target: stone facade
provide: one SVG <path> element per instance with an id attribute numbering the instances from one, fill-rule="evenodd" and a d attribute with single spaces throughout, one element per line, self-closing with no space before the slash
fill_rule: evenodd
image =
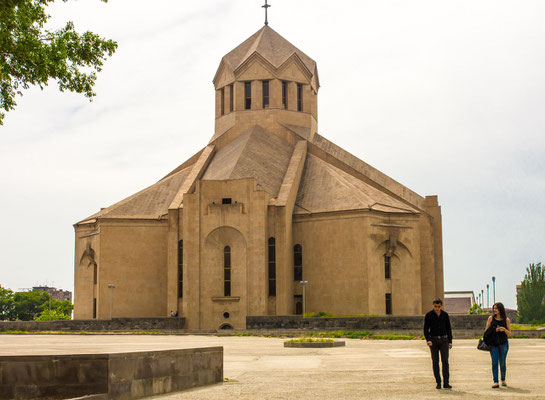
<path id="1" fill-rule="evenodd" d="M 188 329 L 244 329 L 248 315 L 280 315 L 301 314 L 304 302 L 307 311 L 325 311 L 337 314 L 420 315 L 428 308 L 434 298 L 443 296 L 441 212 L 437 196 L 422 197 L 334 144 L 318 133 L 317 97 L 320 86 L 316 63 L 266 25 L 222 59 L 214 79 L 216 106 L 215 132 L 208 145 L 154 185 L 75 224 L 75 318 L 133 317 L 168 316 L 173 310 L 186 318 Z M 308 281 L 304 300 L 300 280 Z"/>
<path id="2" fill-rule="evenodd" d="M 0 399 L 65 399 L 96 395 L 102 395 L 98 398 L 117 400 L 126 400 L 146 397 L 184 390 L 194 387 L 223 382 L 223 347 L 203 348 L 105 354 L 52 355 L 32 356 L 0 356 Z"/>

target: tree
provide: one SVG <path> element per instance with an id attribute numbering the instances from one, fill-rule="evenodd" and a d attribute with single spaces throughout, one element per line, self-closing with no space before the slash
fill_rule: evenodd
<path id="1" fill-rule="evenodd" d="M 520 290 L 517 295 L 518 315 L 519 313 L 521 323 L 545 323 L 545 266 L 540 263 L 534 264 L 530 264 L 526 270 L 527 272 L 522 282 Z"/>
<path id="2" fill-rule="evenodd" d="M 14 309 L 15 319 L 26 321 L 34 320 L 43 311 L 42 305 L 49 301 L 49 293 L 42 291 L 30 291 L 26 292 L 18 292 L 14 294 Z"/>
<path id="3" fill-rule="evenodd" d="M 35 317 L 34 319 L 39 321 L 58 320 L 71 320 L 71 313 L 73 309 L 73 304 L 69 301 L 60 301 L 51 297 L 47 301 L 40 306 L 42 311 L 39 316 Z"/>
<path id="4" fill-rule="evenodd" d="M 56 0 L 0 0 L 0 110 L 9 111 L 16 107 L 15 95 L 22 95 L 22 89 L 26 89 L 31 85 L 38 85 L 41 89 L 48 84 L 49 79 L 57 80 L 61 92 L 67 90 L 78 93 L 82 93 L 91 100 L 95 95 L 93 89 L 96 79 L 96 73 L 101 71 L 104 60 L 115 52 L 118 44 L 114 41 L 105 39 L 89 31 L 80 34 L 76 32 L 72 22 L 67 22 L 64 28 L 52 31 L 43 28 L 50 17 L 46 12 L 46 8 Z M 3 124 L 4 113 L 0 111 L 0 125 Z"/>
<path id="5" fill-rule="evenodd" d="M 14 299 L 14 295 L 12 290 L 0 287 L 0 321 L 7 320 L 15 320 Z"/>

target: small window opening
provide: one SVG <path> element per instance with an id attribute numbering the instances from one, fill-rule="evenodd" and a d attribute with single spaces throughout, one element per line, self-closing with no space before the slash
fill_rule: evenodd
<path id="1" fill-rule="evenodd" d="M 302 295 L 295 295 L 295 314 L 298 315 L 302 315 L 303 313 Z"/>
<path id="2" fill-rule="evenodd" d="M 229 105 L 229 111 L 232 112 L 233 112 L 234 106 L 234 85 L 232 84 L 230 85 L 229 86 L 229 98 L 230 96 Z"/>
<path id="3" fill-rule="evenodd" d="M 221 110 L 220 111 L 221 115 L 224 115 L 225 113 L 225 88 L 221 88 L 220 93 L 220 106 Z"/>
<path id="4" fill-rule="evenodd" d="M 386 279 L 390 279 L 391 277 L 391 257 L 389 256 L 384 256 L 384 260 L 385 276 Z"/>
<path id="5" fill-rule="evenodd" d="M 224 296 L 227 297 L 231 296 L 231 250 L 229 246 L 225 246 L 224 251 Z"/>
<path id="6" fill-rule="evenodd" d="M 178 253 L 178 298 L 183 298 L 183 240 L 179 240 Z"/>
<path id="7" fill-rule="evenodd" d="M 223 315 L 224 318 L 227 319 L 231 316 L 230 315 L 229 312 L 224 312 Z"/>
<path id="8" fill-rule="evenodd" d="M 275 238 L 270 237 L 268 241 L 268 266 L 269 296 L 276 296 L 276 269 Z"/>
<path id="9" fill-rule="evenodd" d="M 232 199 L 230 198 L 222 198 L 222 204 L 232 204 Z"/>
<path id="10" fill-rule="evenodd" d="M 234 328 L 229 324 L 225 324 L 221 326 L 220 329 L 221 330 L 231 330 Z"/>
<path id="11" fill-rule="evenodd" d="M 288 82 L 284 81 L 282 81 L 282 105 L 284 109 L 287 109 L 288 107 Z"/>
<path id="12" fill-rule="evenodd" d="M 97 317 L 97 299 L 95 298 L 93 298 L 93 319 L 96 319 Z"/>
<path id="13" fill-rule="evenodd" d="M 245 87 L 245 109 L 249 110 L 250 108 L 251 110 L 251 82 L 246 82 L 244 83 Z"/>
<path id="14" fill-rule="evenodd" d="M 390 292 L 385 295 L 386 309 L 386 313 L 387 315 L 391 315 L 392 313 L 392 300 Z"/>
<path id="15" fill-rule="evenodd" d="M 296 281 L 300 281 L 303 279 L 302 258 L 302 247 L 299 243 L 294 246 L 294 280 Z"/>
<path id="16" fill-rule="evenodd" d="M 299 111 L 303 111 L 303 93 L 302 89 L 303 85 L 301 84 L 297 84 L 297 110 Z"/>
<path id="17" fill-rule="evenodd" d="M 263 96 L 263 108 L 268 108 L 269 106 L 269 81 L 262 81 L 263 87 L 262 86 Z"/>

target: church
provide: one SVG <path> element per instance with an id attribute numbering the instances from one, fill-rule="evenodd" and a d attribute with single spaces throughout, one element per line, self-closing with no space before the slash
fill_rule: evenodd
<path id="1" fill-rule="evenodd" d="M 209 142 L 201 150 L 151 186 L 75 224 L 75 282 L 74 319 L 122 317 L 166 317 L 174 313 L 186 319 L 186 328 L 194 330 L 245 329 L 247 315 L 290 315 L 322 311 L 338 315 L 418 315 L 427 310 L 435 297 L 443 297 L 443 268 L 441 212 L 437 196 L 422 197 L 324 137 L 318 128 L 318 94 L 320 83 L 315 61 L 266 25 L 222 58 L 213 80 L 215 100 L 215 129 Z"/>

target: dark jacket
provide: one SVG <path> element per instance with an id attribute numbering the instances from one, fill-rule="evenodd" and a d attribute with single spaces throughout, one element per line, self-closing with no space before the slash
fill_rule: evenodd
<path id="1" fill-rule="evenodd" d="M 496 343 L 496 327 L 491 325 L 488 329 L 486 329 L 483 335 L 483 339 L 484 343 L 490 347 L 495 345 Z"/>

